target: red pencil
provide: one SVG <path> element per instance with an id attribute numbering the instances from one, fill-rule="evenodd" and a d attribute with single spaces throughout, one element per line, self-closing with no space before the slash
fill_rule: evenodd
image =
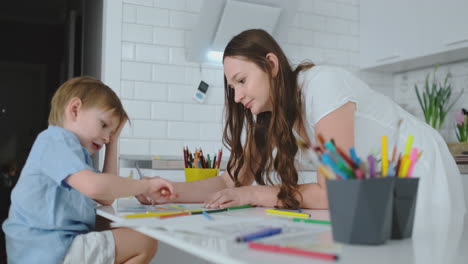
<path id="1" fill-rule="evenodd" d="M 188 151 L 187 147 L 184 147 L 183 150 L 184 160 L 184 164 L 185 168 L 188 168 L 187 152 Z"/>
<path id="2" fill-rule="evenodd" d="M 222 153 L 222 149 L 223 148 L 219 149 L 218 154 L 217 168 L 219 169 L 220 168 Z"/>
<path id="3" fill-rule="evenodd" d="M 325 253 L 313 251 L 290 247 L 284 247 L 276 245 L 258 243 L 252 242 L 248 242 L 249 248 L 259 250 L 274 252 L 298 255 L 309 257 L 318 258 L 326 260 L 338 260 L 338 256 L 334 254 L 329 253 Z"/>
<path id="4" fill-rule="evenodd" d="M 176 213 L 168 215 L 162 215 L 158 218 L 162 219 L 181 216 L 191 215 L 191 212 L 183 212 L 181 213 Z"/>

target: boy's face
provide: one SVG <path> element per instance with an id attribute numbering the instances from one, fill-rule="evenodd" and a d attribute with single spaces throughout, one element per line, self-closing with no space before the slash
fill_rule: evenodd
<path id="1" fill-rule="evenodd" d="M 108 144 L 112 136 L 118 129 L 118 118 L 113 114 L 113 110 L 107 110 L 107 111 L 97 108 L 80 108 L 77 113 L 76 119 L 72 121 L 67 129 L 73 132 L 78 138 L 82 146 L 86 148 L 91 155 L 100 150 L 104 144 Z"/>

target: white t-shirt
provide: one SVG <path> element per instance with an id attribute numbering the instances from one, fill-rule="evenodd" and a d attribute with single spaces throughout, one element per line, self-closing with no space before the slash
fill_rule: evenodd
<path id="1" fill-rule="evenodd" d="M 404 149 L 408 135 L 414 135 L 413 146 L 424 152 L 413 170 L 413 177 L 420 177 L 415 220 L 415 229 L 427 221 L 427 217 L 432 217 L 433 213 L 441 214 L 440 210 L 450 210 L 457 213 L 465 213 L 465 205 L 460 172 L 445 142 L 438 132 L 403 109 L 388 97 L 373 90 L 366 84 L 350 73 L 339 68 L 327 66 L 315 66 L 310 69 L 300 73 L 298 79 L 299 84 L 303 91 L 307 129 L 311 139 L 315 138 L 313 134 L 315 125 L 325 116 L 348 102 L 354 102 L 356 106 L 355 119 L 355 146 L 357 154 L 361 157 L 365 157 L 373 151 L 380 153 L 381 143 L 381 137 L 387 135 L 390 148 L 391 150 L 395 141 L 394 136 L 397 129 L 398 120 L 402 119 L 398 142 L 398 149 L 400 153 Z"/>

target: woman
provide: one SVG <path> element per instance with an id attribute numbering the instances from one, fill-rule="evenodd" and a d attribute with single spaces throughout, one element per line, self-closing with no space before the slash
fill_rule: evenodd
<path id="1" fill-rule="evenodd" d="M 229 42 L 224 52 L 223 60 L 225 79 L 226 124 L 224 130 L 223 141 L 231 150 L 226 172 L 219 177 L 187 183 L 174 183 L 178 202 L 204 202 L 207 208 L 222 208 L 247 204 L 295 209 L 299 207 L 315 209 L 328 208 L 324 175 L 318 174 L 316 183 L 298 184 L 298 174 L 293 161 L 299 152 L 293 130 L 312 144 L 319 133 L 326 140 L 334 139 L 336 144 L 345 150 L 355 145 L 358 154 L 367 156 L 374 149 L 379 149 L 381 136 L 388 135 L 392 144 L 398 134 L 399 149 L 401 151 L 408 135 L 414 135 L 413 145 L 424 151 L 412 174 L 421 178 L 418 194 L 417 218 L 423 212 L 431 212 L 433 207 L 453 209 L 463 213 L 465 209 L 460 173 L 443 140 L 437 132 L 404 110 L 387 97 L 376 92 L 351 74 L 338 68 L 303 63 L 293 70 L 280 46 L 268 33 L 262 30 L 255 29 L 242 32 Z M 275 185 L 271 176 L 274 170 L 280 183 Z M 398 126 L 399 120 L 404 121 Z M 254 181 L 259 185 L 252 185 Z"/>

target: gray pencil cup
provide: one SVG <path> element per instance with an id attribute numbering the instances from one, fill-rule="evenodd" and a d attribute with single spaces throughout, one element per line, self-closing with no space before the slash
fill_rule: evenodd
<path id="1" fill-rule="evenodd" d="M 392 232 L 391 239 L 402 239 L 411 237 L 412 233 L 414 220 L 417 197 L 419 178 L 395 178 L 394 197 Z"/>
<path id="2" fill-rule="evenodd" d="M 394 188 L 394 177 L 381 178 L 337 180 L 326 180 L 328 197 L 330 216 L 332 227 L 334 241 L 350 244 L 361 244 L 376 245 L 385 243 L 390 237 L 391 231 Z"/>

